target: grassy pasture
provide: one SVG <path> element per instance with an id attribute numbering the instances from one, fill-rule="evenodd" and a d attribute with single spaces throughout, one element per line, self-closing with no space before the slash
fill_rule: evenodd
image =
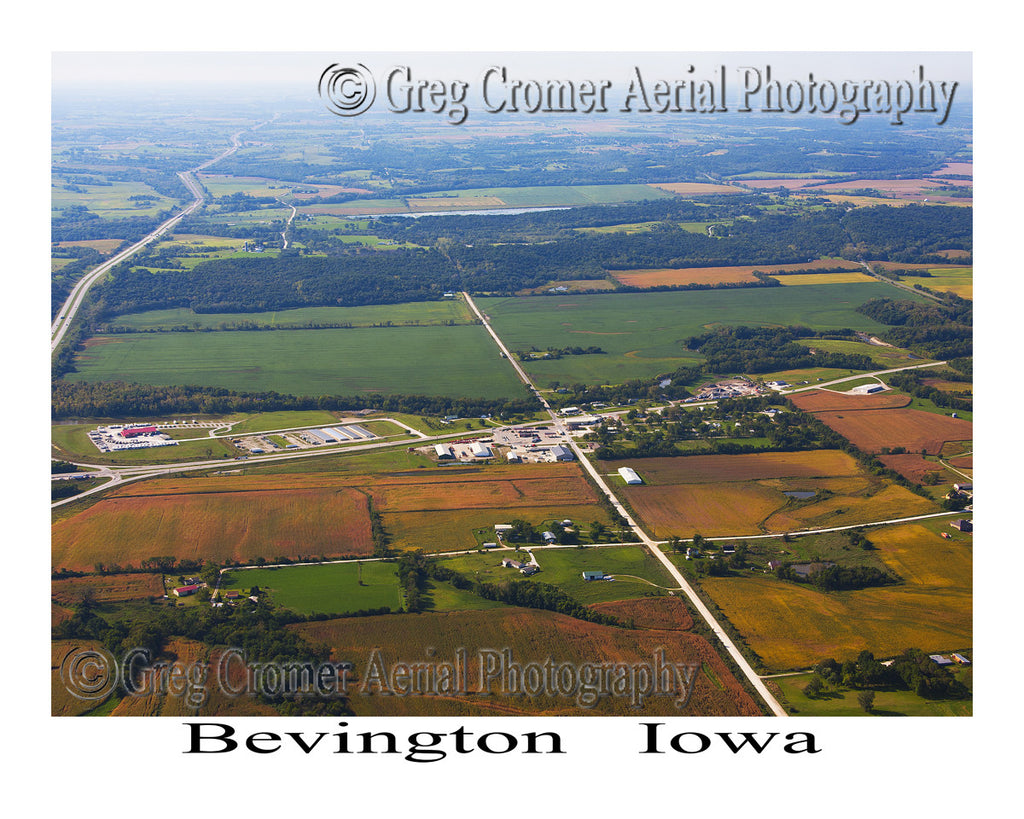
<path id="1" fill-rule="evenodd" d="M 501 567 L 501 560 L 509 556 L 509 552 L 503 551 L 443 558 L 444 564 L 470 577 L 486 582 L 500 582 L 508 580 L 536 581 L 556 585 L 584 604 L 590 604 L 649 597 L 652 593 L 660 591 L 655 587 L 678 588 L 659 561 L 641 546 L 602 546 L 582 548 L 552 548 L 534 547 L 533 554 L 541 570 L 531 578 L 523 579 L 517 570 Z M 609 575 L 620 575 L 619 579 L 612 581 L 584 581 L 582 571 L 600 570 Z M 525 554 L 520 550 L 519 558 Z"/>
<path id="2" fill-rule="evenodd" d="M 849 689 L 810 699 L 802 691 L 813 675 L 809 673 L 778 678 L 774 680 L 780 687 L 785 698 L 795 709 L 798 716 L 865 716 L 864 712 L 857 701 L 858 691 Z M 927 700 L 910 691 L 890 690 L 877 690 L 875 696 L 872 713 L 878 716 L 970 716 L 972 712 L 972 701 Z"/>
<path id="3" fill-rule="evenodd" d="M 489 398 L 519 397 L 524 391 L 512 368 L 500 359 L 496 348 L 481 326 L 428 326 L 414 327 L 295 330 L 276 332 L 247 331 L 99 336 L 92 338 L 77 360 L 78 371 L 67 376 L 68 380 L 97 382 L 115 380 L 158 385 L 188 384 L 251 391 L 271 390 L 300 395 L 349 395 L 363 393 L 386 393 L 448 395 Z"/>
<path id="4" fill-rule="evenodd" d="M 365 562 L 360 564 L 344 563 L 237 570 L 233 570 L 222 575 L 221 590 L 235 589 L 246 593 L 255 585 L 268 594 L 274 604 L 306 614 L 321 613 L 345 613 L 388 606 L 395 612 L 401 608 L 402 602 L 395 565 L 387 562 Z"/>

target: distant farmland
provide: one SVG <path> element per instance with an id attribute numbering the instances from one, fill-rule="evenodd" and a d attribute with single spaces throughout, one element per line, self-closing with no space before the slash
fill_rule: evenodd
<path id="1" fill-rule="evenodd" d="M 92 338 L 76 362 L 77 371 L 65 377 L 72 381 L 123 381 L 159 385 L 199 385 L 249 391 L 273 391 L 299 395 L 414 394 L 496 398 L 521 397 L 524 388 L 509 364 L 501 360 L 497 349 L 482 327 L 468 325 L 307 330 L 109 335 Z"/>

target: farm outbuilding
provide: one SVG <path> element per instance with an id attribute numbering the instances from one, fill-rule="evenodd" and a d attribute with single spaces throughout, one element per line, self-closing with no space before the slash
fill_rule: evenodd
<path id="1" fill-rule="evenodd" d="M 585 581 L 603 580 L 606 576 L 604 571 L 598 570 L 592 570 L 588 571 L 583 571 L 582 576 Z"/>
<path id="2" fill-rule="evenodd" d="M 626 467 L 618 468 L 618 473 L 628 485 L 642 485 L 643 481 L 637 473 L 632 468 Z"/>

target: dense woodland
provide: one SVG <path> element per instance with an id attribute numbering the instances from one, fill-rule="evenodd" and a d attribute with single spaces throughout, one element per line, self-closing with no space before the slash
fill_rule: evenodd
<path id="1" fill-rule="evenodd" d="M 346 396 L 294 396 L 271 392 L 238 392 L 216 387 L 139 385 L 121 382 L 79 383 L 55 380 L 52 387 L 51 406 L 53 419 L 109 417 L 144 417 L 183 414 L 210 414 L 219 415 L 242 412 L 319 409 L 337 411 L 351 411 L 366 409 L 441 417 L 451 416 L 472 418 L 491 413 L 506 418 L 528 414 L 540 409 L 540 402 L 524 390 L 524 398 L 496 400 L 446 397 L 385 395 Z"/>
<path id="2" fill-rule="evenodd" d="M 150 252 L 116 268 L 108 280 L 94 289 L 101 317 L 152 309 L 187 307 L 199 312 L 259 312 L 305 306 L 382 304 L 438 299 L 451 289 L 504 294 L 542 285 L 553 279 L 604 279 L 608 269 L 801 263 L 825 256 L 884 258 L 911 255 L 915 261 L 942 261 L 931 255 L 933 246 L 949 247 L 963 229 L 968 238 L 960 242 L 969 251 L 970 214 L 968 209 L 910 206 L 899 208 L 880 207 L 847 212 L 836 209 L 800 214 L 774 214 L 736 220 L 711 236 L 684 230 L 667 221 L 644 233 L 575 233 L 537 244 L 470 243 L 437 234 L 430 249 L 374 251 L 333 244 L 330 257 L 311 257 L 288 253 L 275 257 L 217 259 L 199 263 L 191 270 L 166 270 L 173 261 Z M 520 217 L 489 217 L 501 232 L 505 221 Z M 774 286 L 776 281 L 763 278 L 750 286 Z"/>
<path id="3" fill-rule="evenodd" d="M 923 356 L 948 360 L 959 369 L 961 364 L 957 359 L 969 358 L 973 351 L 973 302 L 946 292 L 936 301 L 922 302 L 884 298 L 869 300 L 858 307 L 857 311 L 889 327 L 880 335 L 885 340 L 897 346 L 907 348 Z"/>
<path id="4" fill-rule="evenodd" d="M 857 339 L 852 330 L 821 333 L 802 327 L 770 328 L 724 327 L 686 340 L 684 344 L 688 349 L 699 351 L 706 359 L 707 372 L 728 374 L 739 373 L 757 374 L 812 367 L 869 370 L 875 366 L 869 356 L 861 354 L 848 354 L 819 351 L 797 343 L 797 339 L 830 338 Z"/>

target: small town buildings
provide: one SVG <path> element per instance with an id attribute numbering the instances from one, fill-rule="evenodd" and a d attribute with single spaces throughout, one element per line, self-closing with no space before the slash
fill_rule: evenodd
<path id="1" fill-rule="evenodd" d="M 550 452 L 555 461 L 570 461 L 574 460 L 573 452 L 568 447 L 561 445 L 557 445 L 550 448 Z"/>

